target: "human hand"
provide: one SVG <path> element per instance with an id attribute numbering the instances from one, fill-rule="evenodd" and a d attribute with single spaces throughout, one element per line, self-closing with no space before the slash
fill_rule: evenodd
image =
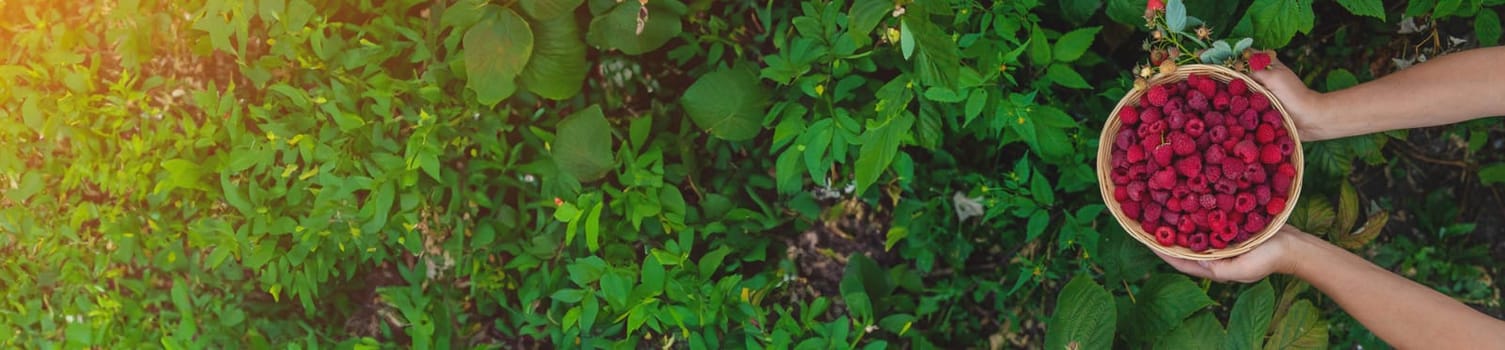
<path id="1" fill-rule="evenodd" d="M 1310 89 L 1285 65 L 1271 52 L 1272 63 L 1266 70 L 1254 71 L 1250 75 L 1253 79 L 1272 92 L 1291 116 L 1303 141 L 1317 141 L 1334 138 L 1323 129 L 1326 113 L 1325 106 L 1322 102 L 1323 94 Z"/>
<path id="2" fill-rule="evenodd" d="M 1273 237 L 1254 249 L 1241 255 L 1230 258 L 1208 261 L 1198 261 L 1173 257 L 1155 252 L 1163 260 L 1179 271 L 1191 275 L 1223 282 L 1232 281 L 1247 283 L 1258 281 L 1273 273 L 1290 274 L 1295 273 L 1295 264 L 1300 258 L 1300 245 L 1313 236 L 1286 224 L 1277 231 Z"/>

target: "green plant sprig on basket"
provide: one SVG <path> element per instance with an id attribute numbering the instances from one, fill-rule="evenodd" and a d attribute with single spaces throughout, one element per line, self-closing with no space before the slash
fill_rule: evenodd
<path id="1" fill-rule="evenodd" d="M 1186 14 L 1186 8 L 1183 0 L 1149 0 L 1145 12 L 1146 25 L 1151 34 L 1142 47 L 1150 53 L 1149 65 L 1139 65 L 1135 70 L 1139 78 L 1135 85 L 1142 85 L 1145 79 L 1157 74 L 1167 74 L 1175 71 L 1178 66 L 1195 63 L 1221 65 L 1244 73 L 1267 68 L 1271 62 L 1271 58 L 1267 52 L 1252 49 L 1253 38 L 1242 38 L 1212 39 L 1212 30 L 1200 19 Z"/>

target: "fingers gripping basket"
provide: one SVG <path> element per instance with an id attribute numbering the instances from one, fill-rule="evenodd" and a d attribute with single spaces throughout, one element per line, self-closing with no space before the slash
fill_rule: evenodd
<path id="1" fill-rule="evenodd" d="M 1161 74 L 1151 78 L 1145 86 L 1131 90 L 1121 99 L 1110 115 L 1100 137 L 1097 155 L 1097 172 L 1101 192 L 1109 210 L 1122 227 L 1134 238 L 1159 253 L 1180 258 L 1196 260 L 1213 260 L 1237 256 L 1253 249 L 1270 238 L 1284 225 L 1299 197 L 1303 175 L 1304 165 L 1303 153 L 1296 128 L 1289 114 L 1269 90 L 1257 84 L 1246 75 L 1222 66 L 1194 64 L 1180 67 L 1170 74 Z M 1146 231 L 1140 223 L 1126 214 L 1113 195 L 1116 186 L 1111 179 L 1112 166 L 1111 159 L 1115 139 L 1123 124 L 1119 118 L 1120 110 L 1127 106 L 1134 106 L 1144 97 L 1150 86 L 1175 83 L 1186 80 L 1192 74 L 1207 76 L 1225 84 L 1235 79 L 1243 79 L 1252 93 L 1261 94 L 1268 98 L 1272 109 L 1278 111 L 1288 135 L 1294 142 L 1294 150 L 1287 159 L 1295 169 L 1295 175 L 1291 182 L 1284 209 L 1272 217 L 1262 230 L 1250 233 L 1248 239 L 1221 249 L 1211 249 L 1199 252 L 1177 245 L 1166 246 L 1158 243 L 1153 233 Z"/>

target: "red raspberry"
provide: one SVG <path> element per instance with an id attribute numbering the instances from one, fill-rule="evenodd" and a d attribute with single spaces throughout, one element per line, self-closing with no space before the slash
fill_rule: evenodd
<path id="1" fill-rule="evenodd" d="M 1182 176 L 1189 178 L 1196 177 L 1200 177 L 1202 169 L 1201 157 L 1185 157 L 1176 161 L 1175 167 Z"/>
<path id="2" fill-rule="evenodd" d="M 1286 175 L 1284 176 L 1294 177 L 1296 173 L 1295 167 L 1288 163 L 1278 165 L 1277 170 L 1277 174 Z"/>
<path id="3" fill-rule="evenodd" d="M 1234 154 L 1245 163 L 1253 163 L 1259 159 L 1260 155 L 1260 149 L 1255 145 L 1253 141 L 1245 139 L 1234 146 Z"/>
<path id="4" fill-rule="evenodd" d="M 1242 113 L 1249 108 L 1249 100 L 1244 96 L 1240 95 L 1236 95 L 1230 99 L 1229 109 L 1228 110 L 1231 115 L 1238 115 Z"/>
<path id="5" fill-rule="evenodd" d="M 1261 116 L 1261 123 L 1268 124 L 1274 126 L 1278 126 L 1282 124 L 1283 118 L 1277 109 L 1271 109 L 1264 112 Z"/>
<path id="6" fill-rule="evenodd" d="M 1231 245 L 1237 243 L 1237 228 L 1235 224 L 1230 221 L 1226 221 L 1224 226 L 1214 230 L 1215 235 L 1219 236 L 1219 238 L 1227 242 Z"/>
<path id="7" fill-rule="evenodd" d="M 1257 112 L 1262 112 L 1266 110 L 1270 107 L 1270 102 L 1266 96 L 1262 94 L 1250 94 L 1249 107 Z"/>
<path id="8" fill-rule="evenodd" d="M 1223 168 L 1223 177 L 1227 180 L 1236 180 L 1242 178 L 1243 173 L 1247 170 L 1246 164 L 1237 158 L 1227 158 L 1222 162 Z"/>
<path id="9" fill-rule="evenodd" d="M 1204 167 L 1203 176 L 1209 185 L 1214 184 L 1222 178 L 1222 170 L 1218 163 L 1208 161 L 1204 163 Z"/>
<path id="10" fill-rule="evenodd" d="M 1139 116 L 1139 112 L 1132 106 L 1124 106 L 1119 113 L 1119 117 L 1124 125 L 1134 125 L 1138 123 L 1140 119 Z"/>
<path id="11" fill-rule="evenodd" d="M 1274 144 L 1265 144 L 1260 150 L 1260 161 L 1266 164 L 1275 164 L 1280 162 L 1284 156 L 1281 151 L 1280 147 Z"/>
<path id="12" fill-rule="evenodd" d="M 1141 201 L 1144 197 L 1146 190 L 1146 183 L 1142 181 L 1132 181 L 1127 185 L 1128 193 L 1128 198 L 1132 201 Z"/>
<path id="13" fill-rule="evenodd" d="M 1246 82 L 1242 79 L 1232 79 L 1228 84 L 1228 92 L 1233 95 L 1240 96 L 1244 95 L 1248 91 L 1248 87 Z"/>
<path id="14" fill-rule="evenodd" d="M 1226 126 L 1222 125 L 1215 125 L 1208 130 L 1209 140 L 1215 143 L 1220 143 L 1226 140 L 1229 134 Z"/>
<path id="15" fill-rule="evenodd" d="M 1143 219 L 1140 217 L 1141 213 L 1141 207 L 1139 202 L 1135 201 L 1126 201 L 1128 202 L 1121 201 L 1119 203 L 1121 209 L 1125 215 L 1136 220 Z"/>
<path id="16" fill-rule="evenodd" d="M 1187 186 L 1183 186 L 1179 183 L 1171 189 L 1171 195 L 1173 198 L 1184 198 L 1188 196 L 1192 191 Z M 1181 200 L 1185 202 L 1185 199 Z"/>
<path id="17" fill-rule="evenodd" d="M 1154 232 L 1157 243 L 1163 246 L 1172 246 L 1175 242 L 1175 234 L 1174 230 L 1167 226 L 1157 227 Z"/>
<path id="18" fill-rule="evenodd" d="M 1199 197 L 1199 201 L 1203 209 L 1213 209 L 1217 207 L 1217 199 L 1215 195 L 1209 193 L 1205 193 Z"/>
<path id="19" fill-rule="evenodd" d="M 1136 178 L 1140 178 L 1146 173 L 1146 169 L 1144 164 L 1132 164 L 1129 168 L 1129 176 Z"/>
<path id="20" fill-rule="evenodd" d="M 1210 234 L 1212 235 L 1208 235 L 1209 239 L 1209 246 L 1215 249 L 1223 249 L 1228 246 L 1228 242 L 1224 240 L 1219 236 L 1215 234 Z"/>
<path id="21" fill-rule="evenodd" d="M 1259 205 L 1266 205 L 1271 199 L 1271 190 L 1269 186 L 1259 186 L 1255 188 L 1255 196 Z"/>
<path id="22" fill-rule="evenodd" d="M 1204 175 L 1200 173 L 1187 179 L 1187 186 L 1191 188 L 1192 192 L 1199 193 L 1206 193 L 1208 190 L 1208 185 Z"/>
<path id="23" fill-rule="evenodd" d="M 1191 234 L 1196 231 L 1197 226 L 1193 220 L 1184 217 L 1176 224 L 1179 233 L 1183 235 L 1187 235 Z"/>
<path id="24" fill-rule="evenodd" d="M 1128 147 L 1126 156 L 1126 160 L 1131 163 L 1138 163 L 1144 160 L 1146 156 L 1144 150 L 1143 146 L 1135 144 Z"/>
<path id="25" fill-rule="evenodd" d="M 1155 148 L 1153 152 L 1153 156 L 1156 163 L 1161 166 L 1170 166 L 1175 147 L 1171 145 L 1160 145 Z"/>
<path id="26" fill-rule="evenodd" d="M 1122 202 L 1128 199 L 1128 193 L 1127 188 L 1122 186 L 1118 186 L 1114 188 L 1113 195 L 1115 201 Z"/>
<path id="27" fill-rule="evenodd" d="M 1274 129 L 1271 125 L 1267 124 L 1259 124 L 1255 130 L 1255 140 L 1262 144 L 1271 143 L 1274 139 L 1276 135 Z"/>
<path id="28" fill-rule="evenodd" d="M 1180 221 L 1179 207 L 1173 208 L 1169 203 L 1177 203 L 1179 202 L 1174 198 L 1167 204 L 1166 211 L 1162 215 L 1162 220 L 1168 225 L 1177 225 Z"/>
<path id="29" fill-rule="evenodd" d="M 1178 130 L 1182 129 L 1182 128 L 1188 119 L 1187 115 L 1183 112 L 1179 110 L 1175 110 L 1168 113 L 1167 122 L 1168 126 L 1172 129 Z"/>
<path id="30" fill-rule="evenodd" d="M 1153 108 L 1146 108 L 1138 112 L 1141 123 L 1151 123 L 1162 119 L 1162 115 L 1159 109 Z"/>
<path id="31" fill-rule="evenodd" d="M 1179 111 L 1183 110 L 1185 106 L 1185 102 L 1183 98 L 1179 96 L 1176 96 L 1169 99 L 1162 107 L 1162 116 L 1169 116 L 1172 111 Z"/>
<path id="32" fill-rule="evenodd" d="M 1221 147 L 1211 147 L 1206 150 L 1204 156 L 1206 163 L 1214 165 L 1221 165 L 1227 156 Z M 1132 154 L 1132 147 L 1131 152 Z"/>
<path id="33" fill-rule="evenodd" d="M 1291 186 L 1294 179 L 1292 175 L 1287 175 L 1277 172 L 1270 182 L 1273 189 L 1276 195 L 1287 195 L 1291 189 Z"/>
<path id="34" fill-rule="evenodd" d="M 1151 179 L 1150 184 L 1150 189 L 1169 189 L 1175 186 L 1176 177 L 1174 172 L 1169 169 L 1163 169 L 1155 174 Z"/>
<path id="35" fill-rule="evenodd" d="M 1252 71 L 1258 71 L 1265 70 L 1272 63 L 1272 59 L 1269 53 L 1265 52 L 1259 52 L 1252 54 L 1249 58 L 1249 64 Z"/>
<path id="36" fill-rule="evenodd" d="M 1231 101 L 1230 95 L 1224 92 L 1221 92 L 1212 99 L 1212 105 L 1214 109 L 1221 110 L 1226 110 Z"/>
<path id="37" fill-rule="evenodd" d="M 1197 233 L 1191 235 L 1188 239 L 1188 248 L 1194 251 L 1203 251 L 1207 249 L 1208 245 L 1207 238 L 1204 233 Z"/>
<path id="38" fill-rule="evenodd" d="M 1189 136 L 1183 133 L 1173 133 L 1170 138 L 1171 144 L 1175 155 L 1180 156 L 1184 156 L 1196 153 L 1196 146 L 1195 141 Z"/>
<path id="39" fill-rule="evenodd" d="M 1234 209 L 1236 202 L 1236 198 L 1233 194 L 1223 193 L 1217 195 L 1218 205 L 1217 207 L 1222 211 L 1230 211 Z"/>
<path id="40" fill-rule="evenodd" d="M 1151 223 L 1159 223 L 1163 209 L 1161 205 L 1154 203 L 1150 203 L 1143 206 L 1143 214 L 1144 214 L 1142 222 Z"/>
<path id="41" fill-rule="evenodd" d="M 1266 228 L 1268 220 L 1263 213 L 1255 212 L 1250 212 L 1246 218 L 1244 224 L 1244 230 L 1250 232 L 1258 232 Z"/>
<path id="42" fill-rule="evenodd" d="M 1204 80 L 1195 88 L 1210 99 L 1212 97 L 1216 95 L 1217 91 L 1217 81 L 1213 79 L 1209 78 L 1209 79 Z"/>
<path id="43" fill-rule="evenodd" d="M 1249 130 L 1251 131 L 1258 127 L 1260 121 L 1258 113 L 1250 113 L 1246 111 L 1245 113 L 1241 114 L 1238 120 L 1240 126 L 1242 126 L 1245 130 Z"/>
<path id="44" fill-rule="evenodd" d="M 1213 188 L 1218 192 L 1225 194 L 1229 194 L 1233 193 L 1237 190 L 1237 186 L 1235 181 L 1231 179 L 1226 178 L 1220 180 L 1213 184 Z M 1221 206 L 1219 207 L 1228 208 L 1227 206 Z"/>
<path id="45" fill-rule="evenodd" d="M 1135 144 L 1137 140 L 1136 133 L 1124 132 L 1120 131 L 1117 135 L 1114 143 L 1116 149 L 1125 150 L 1131 145 Z"/>
<path id="46" fill-rule="evenodd" d="M 1235 200 L 1234 209 L 1240 213 L 1249 213 L 1256 207 L 1256 200 L 1252 194 L 1248 193 L 1240 193 L 1236 195 Z"/>
<path id="47" fill-rule="evenodd" d="M 1166 104 L 1169 97 L 1169 93 L 1164 85 L 1155 85 L 1149 89 L 1146 95 L 1147 101 L 1154 106 L 1163 106 Z"/>
<path id="48" fill-rule="evenodd" d="M 1283 137 L 1289 135 L 1282 135 L 1282 137 L 1276 140 L 1276 144 L 1281 154 L 1288 156 L 1294 152 L 1295 144 L 1293 140 L 1289 137 Z M 1281 129 L 1282 131 L 1285 129 Z"/>
<path id="49" fill-rule="evenodd" d="M 1203 135 L 1205 131 L 1205 125 L 1203 121 L 1198 119 L 1187 120 L 1183 129 L 1189 136 L 1195 137 L 1199 137 Z"/>
<path id="50" fill-rule="evenodd" d="M 1285 209 L 1286 201 L 1286 197 L 1275 197 L 1270 199 L 1266 206 L 1266 213 L 1273 216 L 1278 214 Z"/>
<path id="51" fill-rule="evenodd" d="M 1207 219 L 1208 227 L 1216 230 L 1225 227 L 1228 222 L 1227 221 L 1226 213 L 1221 210 L 1214 210 L 1208 212 Z"/>
<path id="52" fill-rule="evenodd" d="M 1243 179 L 1247 180 L 1252 183 L 1259 184 L 1265 183 L 1268 178 L 1264 166 L 1257 163 L 1250 163 L 1246 168 Z"/>
<path id="53" fill-rule="evenodd" d="M 1171 196 L 1170 192 L 1166 190 L 1156 190 L 1152 189 L 1150 193 L 1151 195 L 1151 200 L 1158 204 L 1164 205 Z"/>
<path id="54" fill-rule="evenodd" d="M 1209 106 L 1208 95 L 1205 94 L 1198 89 L 1191 92 L 1190 93 L 1186 100 L 1187 106 L 1196 111 L 1206 111 Z"/>

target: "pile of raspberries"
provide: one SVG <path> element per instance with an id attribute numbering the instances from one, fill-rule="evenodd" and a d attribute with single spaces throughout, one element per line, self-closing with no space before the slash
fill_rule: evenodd
<path id="1" fill-rule="evenodd" d="M 1266 228 L 1272 218 L 1284 210 L 1297 173 L 1290 159 L 1297 145 L 1284 126 L 1282 116 L 1265 95 L 1251 90 L 1244 80 L 1236 79 L 1226 84 L 1209 77 L 1193 74 L 1184 81 L 1152 86 L 1137 104 L 1124 106 L 1117 115 L 1123 124 L 1115 137 L 1111 156 L 1113 197 L 1127 217 L 1139 222 L 1163 246 L 1181 246 L 1197 252 L 1224 248 L 1244 241 Z"/>

